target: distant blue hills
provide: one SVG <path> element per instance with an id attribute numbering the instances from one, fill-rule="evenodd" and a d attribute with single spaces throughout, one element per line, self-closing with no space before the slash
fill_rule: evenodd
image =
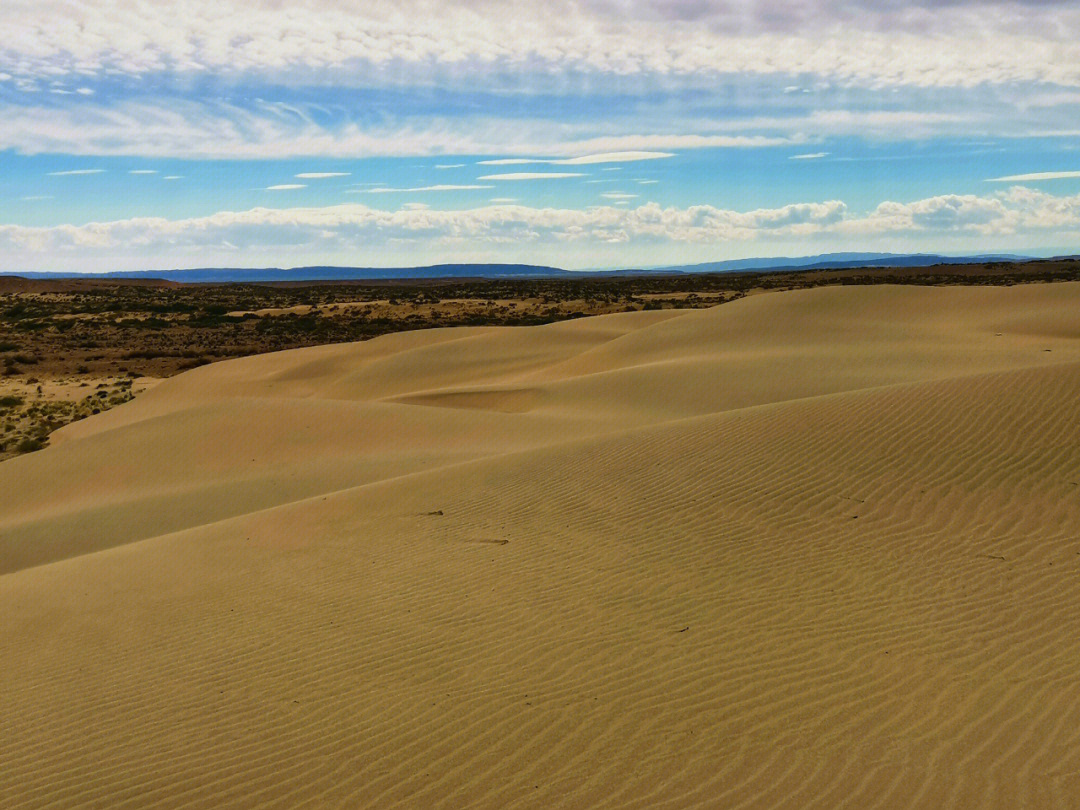
<path id="1" fill-rule="evenodd" d="M 25 278 L 50 279 L 76 278 L 157 279 L 185 283 L 341 281 L 371 280 L 494 279 L 533 279 L 593 276 L 608 277 L 615 276 L 733 272 L 767 272 L 874 267 L 927 267 L 942 264 L 1031 261 L 1033 257 L 1009 254 L 958 256 L 926 254 L 854 253 L 848 252 L 799 257 L 752 258 L 660 267 L 583 272 L 566 270 L 551 266 L 520 264 L 444 264 L 416 267 L 377 268 L 367 267 L 315 266 L 288 268 L 207 268 L 158 271 L 122 271 L 99 273 L 45 272 L 0 273 L 0 275 L 18 275 Z"/>
<path id="2" fill-rule="evenodd" d="M 310 266 L 291 268 L 207 268 L 154 271 L 120 271 L 100 273 L 50 272 L 29 272 L 16 274 L 25 278 L 53 279 L 70 278 L 158 279 L 186 283 L 325 281 L 479 278 L 547 278 L 569 274 L 569 271 L 554 267 L 519 264 L 442 264 L 429 266 L 386 268 L 329 266 Z"/>
<path id="3" fill-rule="evenodd" d="M 951 264 L 1031 261 L 1033 257 L 1010 254 L 995 254 L 960 256 L 948 256 L 936 254 L 906 254 L 845 252 L 796 257 L 753 258 L 654 268 L 650 272 L 710 273 L 721 272 L 771 271 L 857 268 L 862 267 L 927 267 L 939 264 Z"/>

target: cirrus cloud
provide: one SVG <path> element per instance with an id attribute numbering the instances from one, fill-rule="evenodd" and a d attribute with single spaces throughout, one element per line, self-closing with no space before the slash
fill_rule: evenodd
<path id="1" fill-rule="evenodd" d="M 581 173 L 559 172 L 518 172 L 516 173 L 505 173 L 486 175 L 477 178 L 481 180 L 508 181 L 539 180 L 571 178 L 585 176 Z"/>
<path id="2" fill-rule="evenodd" d="M 73 176 L 90 175 L 102 173 L 106 170 L 102 169 L 76 169 L 74 170 L 68 170 L 49 172 L 47 176 Z"/>
<path id="3" fill-rule="evenodd" d="M 1051 172 L 1042 172 L 1014 175 L 988 179 L 987 182 L 1034 182 L 1047 180 L 1066 179 L 1075 179 L 1080 178 L 1080 171 L 1053 171 Z"/>
<path id="4" fill-rule="evenodd" d="M 309 115 L 287 115 L 271 104 L 253 107 L 228 102 L 173 99 L 148 101 L 123 100 L 112 105 L 92 104 L 60 109 L 39 104 L 7 108 L 0 118 L 0 151 L 10 150 L 29 155 L 44 153 L 155 158 L 211 159 L 278 159 L 296 157 L 345 158 L 392 156 L 543 154 L 550 157 L 537 159 L 500 159 L 500 164 L 564 161 L 586 163 L 614 155 L 695 149 L 748 149 L 797 144 L 806 139 L 796 131 L 801 121 L 782 122 L 787 134 L 752 134 L 619 131 L 600 134 L 568 128 L 552 120 L 509 121 L 498 117 L 428 117 L 376 124 L 352 120 L 318 121 Z M 641 125 L 637 122 L 624 122 L 620 127 Z M 866 122 L 855 121 L 850 125 L 864 127 Z"/>
<path id="5" fill-rule="evenodd" d="M 372 194 L 395 193 L 435 192 L 473 190 L 492 189 L 492 185 L 468 184 L 459 185 L 453 184 L 437 184 L 427 186 L 404 188 L 398 188 L 378 186 L 373 188 L 349 190 L 345 193 L 365 193 Z"/>
<path id="6" fill-rule="evenodd" d="M 244 4 L 207 0 L 189 0 L 181 16 L 167 0 L 146 0 L 134 6 L 53 0 L 9 0 L 0 24 L 4 71 L 19 78 L 47 81 L 66 75 L 228 72 L 302 75 L 307 81 L 346 81 L 354 76 L 391 85 L 405 76 L 431 76 L 430 65 L 441 65 L 448 81 L 533 74 L 571 78 L 592 75 L 681 77 L 746 73 L 818 76 L 846 82 L 971 87 L 986 83 L 1024 81 L 1080 85 L 1080 47 L 1075 40 L 1080 14 L 1073 3 L 1029 0 L 928 3 L 808 0 L 785 4 L 755 0 L 696 0 L 676 3 L 659 0 L 551 0 L 542 4 L 513 0 L 452 0 L 438 4 L 437 14 L 426 0 L 373 0 L 348 8 L 330 0 L 258 0 Z"/>

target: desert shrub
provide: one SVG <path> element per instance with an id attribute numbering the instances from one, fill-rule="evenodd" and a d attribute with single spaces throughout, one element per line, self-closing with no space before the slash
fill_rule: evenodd
<path id="1" fill-rule="evenodd" d="M 6 395 L 4 396 L 0 396 L 0 408 L 6 409 L 16 407 L 22 404 L 23 400 L 22 397 L 11 395 Z"/>
<path id="2" fill-rule="evenodd" d="M 27 453 L 36 451 L 42 449 L 44 446 L 43 442 L 39 439 L 34 437 L 27 437 L 18 442 L 15 448 L 18 453 Z"/>

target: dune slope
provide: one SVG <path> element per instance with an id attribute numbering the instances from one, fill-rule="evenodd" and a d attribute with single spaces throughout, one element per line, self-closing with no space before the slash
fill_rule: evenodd
<path id="1" fill-rule="evenodd" d="M 56 447 L 0 465 L 0 804 L 4 807 L 410 807 L 1069 808 L 1080 789 L 1080 284 L 999 288 L 833 288 L 755 296 L 711 310 L 616 315 L 533 328 L 439 330 L 214 364 L 170 380 L 129 404 L 63 430 Z"/>

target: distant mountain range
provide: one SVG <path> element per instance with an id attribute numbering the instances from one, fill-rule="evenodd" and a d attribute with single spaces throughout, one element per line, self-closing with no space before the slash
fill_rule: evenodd
<path id="1" fill-rule="evenodd" d="M 311 266 L 291 268 L 206 268 L 157 271 L 122 271 L 99 273 L 24 272 L 16 274 L 25 278 L 55 279 L 62 278 L 95 278 L 158 279 L 186 283 L 257 282 L 419 279 L 466 278 L 544 278 L 563 275 L 570 272 L 555 267 L 515 264 L 441 264 L 432 266 L 385 268 L 326 266 Z"/>
<path id="2" fill-rule="evenodd" d="M 1009 254 L 995 254 L 964 256 L 949 256 L 934 254 L 858 253 L 848 252 L 799 257 L 754 258 L 652 268 L 649 272 L 668 273 L 698 273 L 832 269 L 840 269 L 860 267 L 920 267 L 941 264 L 970 264 L 974 263 L 1030 261 L 1033 257 Z"/>
<path id="3" fill-rule="evenodd" d="M 521 264 L 441 264 L 432 266 L 385 268 L 326 266 L 315 266 L 291 268 L 210 268 L 157 271 L 123 271 L 100 273 L 42 272 L 0 273 L 38 279 L 90 278 L 160 279 L 184 283 L 261 282 L 480 278 L 493 279 L 533 279 L 583 276 L 583 271 L 571 271 L 549 266 Z M 1032 257 L 1008 254 L 1000 255 L 947 256 L 932 254 L 833 253 L 802 257 L 753 258 L 649 268 L 595 271 L 588 274 L 599 276 L 699 273 L 839 269 L 859 267 L 926 267 L 938 264 L 1029 261 Z"/>

